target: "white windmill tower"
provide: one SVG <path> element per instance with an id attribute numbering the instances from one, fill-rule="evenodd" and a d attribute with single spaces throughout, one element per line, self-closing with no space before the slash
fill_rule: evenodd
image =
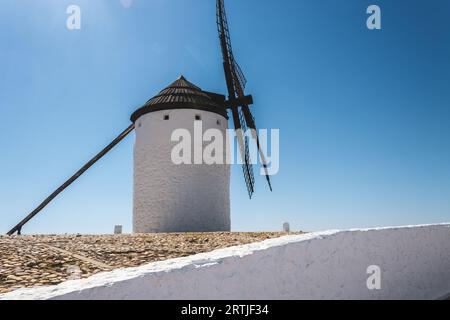
<path id="1" fill-rule="evenodd" d="M 162 91 L 134 113 L 131 118 L 135 125 L 136 138 L 134 149 L 134 190 L 133 229 L 134 233 L 217 231 L 230 231 L 230 166 L 225 163 L 208 165 L 202 162 L 195 164 L 193 154 L 196 147 L 203 148 L 202 135 L 209 129 L 218 129 L 225 138 L 228 125 L 227 109 L 223 106 L 224 97 L 204 92 L 182 76 Z M 188 163 L 177 164 L 172 161 L 172 150 L 175 142 L 171 142 L 173 132 L 181 129 L 189 133 L 191 148 Z M 201 124 L 201 132 L 194 132 L 198 128 Z M 224 143 L 222 152 L 224 156 L 226 147 Z M 222 104 L 217 97 L 222 97 Z M 200 142 L 195 139 L 200 135 Z"/>

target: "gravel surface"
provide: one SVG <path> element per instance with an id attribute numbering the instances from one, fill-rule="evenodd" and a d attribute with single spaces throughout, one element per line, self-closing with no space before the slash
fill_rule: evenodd
<path id="1" fill-rule="evenodd" d="M 20 288 L 57 284 L 70 279 L 75 279 L 88 277 L 96 273 L 120 268 L 137 266 L 151 262 L 186 256 L 232 246 L 261 241 L 286 235 L 285 233 L 186 233 L 182 234 L 152 234 L 130 235 L 98 235 L 94 236 L 80 235 L 5 236 L 0 236 L 0 293 L 5 293 Z"/>

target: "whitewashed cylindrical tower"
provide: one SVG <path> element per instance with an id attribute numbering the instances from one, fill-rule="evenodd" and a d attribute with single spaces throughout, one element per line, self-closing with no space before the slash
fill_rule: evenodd
<path id="1" fill-rule="evenodd" d="M 222 96 L 205 92 L 182 77 L 181 77 L 149 101 L 132 115 L 131 120 L 135 123 L 136 139 L 134 149 L 133 233 L 176 232 L 207 232 L 230 231 L 230 167 L 226 164 L 194 164 L 194 128 L 201 120 L 202 134 L 209 129 L 219 129 L 225 138 L 228 125 L 227 109 L 220 103 Z M 191 154 L 192 164 L 175 164 L 171 159 L 172 150 L 179 142 L 171 142 L 173 132 L 178 129 L 183 129 L 191 134 Z M 224 141 L 223 146 L 224 155 L 226 146 Z"/>

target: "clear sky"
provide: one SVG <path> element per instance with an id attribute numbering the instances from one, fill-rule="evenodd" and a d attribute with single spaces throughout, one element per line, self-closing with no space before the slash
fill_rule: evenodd
<path id="1" fill-rule="evenodd" d="M 293 230 L 311 230 L 448 222 L 450 218 L 450 3 L 446 0 L 415 1 L 411 0 L 281 0 L 226 0 L 235 55 L 248 79 L 248 90 L 255 98 L 254 112 L 259 128 L 280 128 L 280 173 L 273 178 L 274 193 L 268 192 L 263 177 L 258 177 L 255 198 L 248 200 L 240 166 L 233 167 L 232 178 L 232 226 L 235 231 L 280 230 L 283 222 L 289 221 Z M 205 90 L 225 93 L 225 86 L 215 22 L 215 0 L 1 0 L 0 10 L 0 234 L 7 231 L 127 126 L 132 112 L 181 74 Z M 131 232 L 132 202 L 132 163 L 133 133 L 24 228 L 24 233 L 111 233 L 115 224 L 124 224 L 124 231 Z M 372 4 L 380 5 L 382 12 L 382 30 L 369 31 L 366 27 L 366 8 Z M 82 9 L 81 30 L 69 31 L 66 27 L 66 8 L 71 4 L 78 4 Z"/>

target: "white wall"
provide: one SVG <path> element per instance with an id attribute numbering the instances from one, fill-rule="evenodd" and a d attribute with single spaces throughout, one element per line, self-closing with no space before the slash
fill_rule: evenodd
<path id="1" fill-rule="evenodd" d="M 224 249 L 189 257 L 148 264 L 142 267 L 120 270 L 96 275 L 88 279 L 67 282 L 54 287 L 18 290 L 0 297 L 6 299 L 382 299 L 438 299 L 450 293 L 450 224 L 364 230 L 331 231 L 298 236 L 288 236 L 259 243 Z M 366 283 L 369 276 L 366 271 L 369 265 L 378 265 L 381 270 L 381 290 L 368 290 Z"/>
<path id="2" fill-rule="evenodd" d="M 136 121 L 136 138 L 134 150 L 134 192 L 133 231 L 137 233 L 166 232 L 185 232 L 230 231 L 230 169 L 229 165 L 186 164 L 178 165 L 173 164 L 171 157 L 172 148 L 179 143 L 170 141 L 174 129 L 187 129 L 194 140 L 194 122 L 196 114 L 201 116 L 203 131 L 200 136 L 208 129 L 219 129 L 224 136 L 229 123 L 225 117 L 211 112 L 188 109 L 176 109 L 149 113 L 142 116 Z M 169 115 L 169 120 L 164 120 L 165 115 Z"/>

